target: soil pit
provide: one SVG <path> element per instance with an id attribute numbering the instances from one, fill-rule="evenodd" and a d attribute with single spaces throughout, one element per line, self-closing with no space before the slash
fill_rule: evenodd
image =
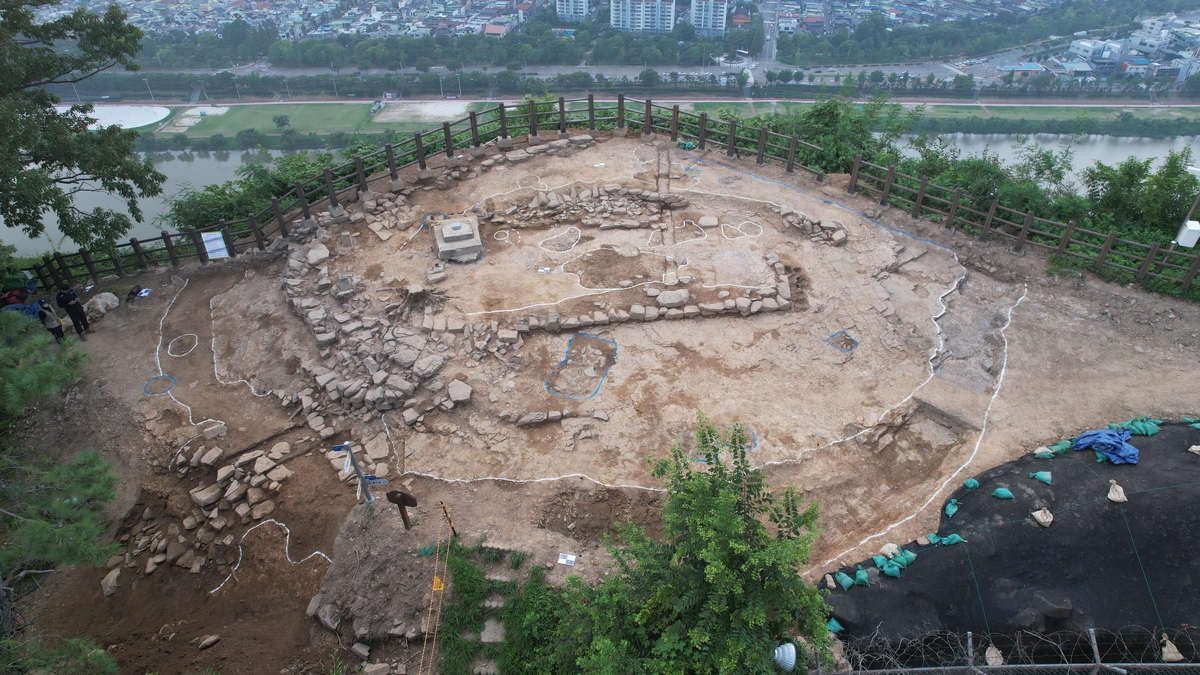
<path id="1" fill-rule="evenodd" d="M 599 338 L 583 333 L 577 333 L 569 343 L 565 358 L 551 373 L 547 379 L 546 386 L 550 393 L 572 400 L 584 400 L 597 394 L 609 369 L 615 361 L 618 345 L 613 341 Z"/>

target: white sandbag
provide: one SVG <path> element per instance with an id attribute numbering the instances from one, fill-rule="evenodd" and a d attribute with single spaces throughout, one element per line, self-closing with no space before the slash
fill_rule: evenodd
<path id="1" fill-rule="evenodd" d="M 1164 635 L 1161 636 L 1162 646 L 1162 661 L 1166 663 L 1174 663 L 1183 661 L 1184 657 L 1175 645 Z"/>
<path id="2" fill-rule="evenodd" d="M 899 546 L 893 543 L 888 543 L 883 546 L 880 551 L 880 554 L 890 559 L 892 558 L 900 552 Z"/>
<path id="3" fill-rule="evenodd" d="M 1200 455 L 1200 445 L 1194 445 L 1189 448 L 1188 452 L 1198 455 Z"/>
<path id="4" fill-rule="evenodd" d="M 1115 480 L 1110 480 L 1109 482 L 1111 486 L 1107 496 L 1110 501 L 1117 503 L 1123 503 L 1128 501 L 1126 496 L 1122 487 L 1117 484 Z"/>
<path id="5" fill-rule="evenodd" d="M 988 666 L 993 666 L 993 667 L 1006 665 L 1005 664 L 1004 658 L 1000 650 L 993 645 L 989 645 L 985 652 L 985 659 Z"/>
<path id="6" fill-rule="evenodd" d="M 1042 509 L 1032 512 L 1032 516 L 1037 523 L 1045 528 L 1049 528 L 1053 521 L 1053 516 L 1047 508 L 1042 508 Z"/>
<path id="7" fill-rule="evenodd" d="M 96 295 L 87 301 L 84 305 L 85 312 L 89 320 L 92 320 L 100 317 L 119 306 L 120 302 L 116 295 L 108 292 L 104 292 Z"/>

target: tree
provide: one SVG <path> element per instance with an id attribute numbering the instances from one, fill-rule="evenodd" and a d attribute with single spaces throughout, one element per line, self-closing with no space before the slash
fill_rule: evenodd
<path id="1" fill-rule="evenodd" d="M 140 133 L 111 126 L 90 131 L 92 104 L 78 104 L 60 113 L 53 107 L 61 100 L 43 87 L 73 84 L 118 66 L 131 71 L 139 68 L 133 59 L 141 47 L 142 31 L 126 22 L 126 14 L 114 4 L 101 16 L 82 9 L 44 24 L 35 21 L 34 9 L 55 4 L 52 0 L 7 0 L 0 16 L 0 158 L 0 217 L 8 227 L 17 227 L 33 239 L 44 233 L 43 215 L 51 212 L 58 220 L 59 229 L 82 248 L 107 248 L 132 227 L 130 217 L 111 209 L 97 208 L 87 213 L 75 206 L 74 196 L 82 192 L 109 192 L 121 199 L 133 220 L 143 221 L 137 199 L 160 195 L 166 177 L 154 170 L 151 160 L 138 158 L 134 151 Z"/>
<path id="2" fill-rule="evenodd" d="M 283 129 L 290 126 L 290 120 L 288 115 L 277 115 L 272 118 L 272 120 L 276 127 L 282 130 Z"/>
<path id="3" fill-rule="evenodd" d="M 737 72 L 736 77 L 736 81 L 738 86 L 743 88 L 746 87 L 750 79 L 750 73 L 744 69 Z"/>
<path id="4" fill-rule="evenodd" d="M 773 674 L 779 672 L 771 660 L 775 646 L 797 633 L 824 652 L 828 646 L 827 608 L 818 591 L 805 585 L 798 572 L 807 561 L 818 513 L 816 503 L 802 507 L 793 486 L 776 495 L 767 488 L 762 470 L 751 468 L 746 452 L 749 442 L 745 427 L 735 426 L 723 434 L 700 414 L 697 423 L 695 457 L 676 444 L 669 459 L 656 460 L 653 475 L 663 479 L 666 490 L 662 511 L 664 530 L 661 544 L 651 539 L 640 527 L 628 523 L 619 528 L 618 543 L 608 543 L 616 568 L 594 589 L 574 578 L 563 592 L 561 605 L 535 585 L 539 597 L 522 597 L 522 605 L 529 604 L 520 632 L 553 629 L 526 653 L 525 672 Z M 562 617 L 556 627 L 538 620 L 547 614 Z"/>
<path id="5" fill-rule="evenodd" d="M 638 78 L 640 83 L 644 86 L 651 87 L 658 86 L 661 82 L 661 76 L 655 69 L 647 68 L 639 73 Z"/>
<path id="6" fill-rule="evenodd" d="M 235 137 L 239 148 L 246 150 L 252 149 L 266 142 L 266 135 L 254 129 L 250 128 L 244 129 L 238 132 Z"/>
<path id="7" fill-rule="evenodd" d="M 785 68 L 779 71 L 778 80 L 782 83 L 787 83 L 791 82 L 794 76 L 794 70 Z"/>
<path id="8" fill-rule="evenodd" d="M 418 71 L 423 73 L 429 71 L 434 66 L 434 62 L 432 58 L 425 56 L 423 56 L 416 59 L 415 66 Z"/>

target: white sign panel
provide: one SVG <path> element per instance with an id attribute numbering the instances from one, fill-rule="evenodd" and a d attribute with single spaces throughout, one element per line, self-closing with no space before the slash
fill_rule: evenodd
<path id="1" fill-rule="evenodd" d="M 221 233 L 219 232 L 203 232 L 201 235 L 207 254 L 210 259 L 223 258 L 229 258 L 230 256 Z"/>

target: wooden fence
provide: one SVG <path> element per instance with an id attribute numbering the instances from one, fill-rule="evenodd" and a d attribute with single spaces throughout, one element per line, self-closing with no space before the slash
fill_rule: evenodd
<path id="1" fill-rule="evenodd" d="M 1188 291 L 1200 269 L 1200 256 L 1175 250 L 1174 245 L 1164 248 L 1157 242 L 1149 244 L 1118 238 L 1115 232 L 1101 233 L 1079 227 L 1074 221 L 1062 223 L 1037 217 L 1032 210 L 1023 213 L 1000 205 L 997 199 L 985 204 L 974 203 L 959 189 L 952 190 L 929 182 L 928 178 L 919 178 L 900 173 L 892 166 L 884 167 L 865 161 L 857 155 L 847 190 L 852 193 L 860 190 L 878 199 L 880 204 L 891 204 L 908 210 L 914 218 L 929 215 L 942 220 L 947 228 L 960 229 L 977 235 L 984 240 L 994 237 L 1012 242 L 1013 251 L 1023 251 L 1027 246 L 1046 250 L 1051 253 L 1088 261 L 1097 272 L 1107 268 L 1127 271 L 1138 283 L 1149 279 L 1161 279 Z"/>
<path id="2" fill-rule="evenodd" d="M 616 100 L 597 103 L 594 97 L 546 102 L 499 103 L 494 107 L 442 125 L 440 129 L 416 132 L 401 142 L 387 145 L 376 153 L 359 157 L 295 185 L 271 201 L 271 206 L 238 220 L 223 220 L 192 232 L 163 233 L 158 237 L 117 244 L 109 253 L 82 249 L 75 253 L 46 255 L 31 270 L 46 289 L 62 281 L 73 282 L 89 278 L 97 284 L 103 276 L 125 277 L 152 266 L 168 264 L 175 267 L 194 259 L 205 265 L 209 262 L 202 236 L 206 232 L 219 232 L 231 258 L 255 249 L 264 250 L 275 238 L 288 235 L 290 224 L 308 216 L 319 206 L 338 205 L 348 193 L 367 190 L 370 182 L 385 178 L 398 179 L 399 171 L 416 165 L 422 172 L 438 156 L 453 158 L 458 150 L 479 147 L 498 138 L 503 146 L 510 144 L 513 135 L 527 135 L 539 141 L 546 130 L 565 135 L 569 128 L 585 128 L 594 133 L 598 128 L 668 133 L 673 143 L 682 139 L 694 141 L 700 149 L 721 148 L 730 156 L 753 155 L 759 164 L 772 160 L 784 163 L 789 174 L 799 168 L 822 178 L 823 174 L 804 165 L 822 151 L 820 147 L 763 128 L 755 129 L 679 110 L 679 105 L 668 107 L 619 95 Z"/>

